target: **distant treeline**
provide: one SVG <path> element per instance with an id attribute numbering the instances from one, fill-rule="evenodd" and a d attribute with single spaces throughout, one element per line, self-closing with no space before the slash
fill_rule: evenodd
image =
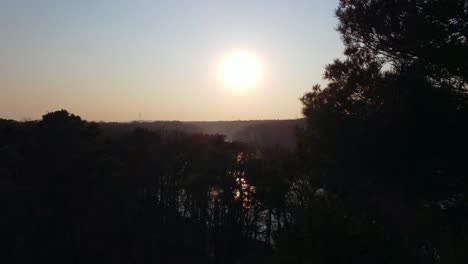
<path id="1" fill-rule="evenodd" d="M 176 131 L 188 133 L 210 134 L 213 135 L 225 135 L 227 139 L 251 144 L 261 148 L 271 148 L 278 147 L 287 150 L 294 150 L 297 144 L 296 140 L 297 138 L 296 132 L 305 125 L 305 119 L 296 119 L 292 120 L 261 120 L 239 121 L 145 121 L 137 121 L 125 123 L 109 122 L 111 123 L 101 122 L 99 123 L 106 133 L 115 136 L 122 135 L 138 127 L 147 129 L 151 131 L 157 131 L 167 133 Z"/>

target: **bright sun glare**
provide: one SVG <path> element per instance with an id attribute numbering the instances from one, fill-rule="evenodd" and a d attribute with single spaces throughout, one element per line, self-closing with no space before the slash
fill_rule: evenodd
<path id="1" fill-rule="evenodd" d="M 236 90 L 243 90 L 251 87 L 259 81 L 261 77 L 261 66 L 259 62 L 256 57 L 249 53 L 243 52 L 238 52 L 227 55 L 222 61 L 219 69 L 220 73 L 220 78 L 227 86 Z"/>

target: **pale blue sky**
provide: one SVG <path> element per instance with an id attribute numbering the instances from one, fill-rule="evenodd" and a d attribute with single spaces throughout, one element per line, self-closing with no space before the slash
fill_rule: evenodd
<path id="1" fill-rule="evenodd" d="M 141 111 L 143 120 L 215 120 L 296 118 L 301 116 L 301 105 L 298 99 L 315 83 L 322 82 L 323 67 L 335 58 L 340 57 L 343 49 L 339 35 L 334 29 L 337 23 L 334 12 L 339 0 L 229 1 L 104 1 L 0 0 L 0 118 L 37 119 L 46 112 L 64 108 L 89 120 L 122 121 L 135 120 Z M 263 79 L 247 92 L 234 94 L 217 79 L 217 68 L 222 58 L 233 51 L 246 51 L 256 55 L 263 66 Z"/>

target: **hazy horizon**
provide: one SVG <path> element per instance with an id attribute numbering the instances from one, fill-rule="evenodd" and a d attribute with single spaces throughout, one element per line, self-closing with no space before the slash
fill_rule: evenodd
<path id="1" fill-rule="evenodd" d="M 0 45 L 0 118 L 20 120 L 37 119 L 48 112 L 64 109 L 91 121 L 121 122 L 138 120 L 141 112 L 141 120 L 216 121 L 280 119 L 302 118 L 300 98 L 313 84 L 322 82 L 323 67 L 342 53 L 342 44 L 339 35 L 334 29 L 337 23 L 334 13 L 338 1 L 296 1 L 289 3 L 278 1 L 239 1 L 235 2 L 203 1 L 117 1 L 49 1 L 3 1 L 0 5 L 0 33 L 4 41 Z M 237 92 L 226 87 L 217 76 L 220 63 L 229 54 L 240 51 L 254 54 L 262 68 L 261 79 L 245 91 Z"/>

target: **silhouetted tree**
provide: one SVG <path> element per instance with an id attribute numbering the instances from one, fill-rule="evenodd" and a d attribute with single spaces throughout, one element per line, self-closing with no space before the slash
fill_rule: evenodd
<path id="1" fill-rule="evenodd" d="M 466 37 L 468 16 L 464 1 L 418 1 L 342 0 L 336 12 L 340 21 L 338 28 L 344 40 L 346 58 L 335 61 L 326 67 L 324 77 L 329 83 L 323 88 L 317 85 L 302 98 L 307 125 L 301 136 L 299 152 L 305 165 L 303 174 L 296 182 L 304 187 L 300 192 L 309 194 L 307 208 L 297 217 L 299 230 L 307 230 L 297 238 L 305 244 L 311 236 L 323 247 L 313 243 L 300 252 L 321 252 L 308 257 L 321 263 L 345 263 L 349 262 L 380 263 L 406 262 L 411 263 L 453 263 L 468 259 L 463 247 L 467 246 L 466 219 L 467 176 L 468 168 L 463 160 L 466 155 L 463 150 L 468 147 L 466 120 L 468 116 L 466 99 L 468 48 Z M 324 233 L 315 228 L 318 219 L 322 219 L 319 226 L 329 232 Z M 334 238 L 332 243 L 327 243 L 329 237 Z M 345 254 L 338 258 L 333 253 Z M 310 236 L 303 235 L 312 230 Z"/>

